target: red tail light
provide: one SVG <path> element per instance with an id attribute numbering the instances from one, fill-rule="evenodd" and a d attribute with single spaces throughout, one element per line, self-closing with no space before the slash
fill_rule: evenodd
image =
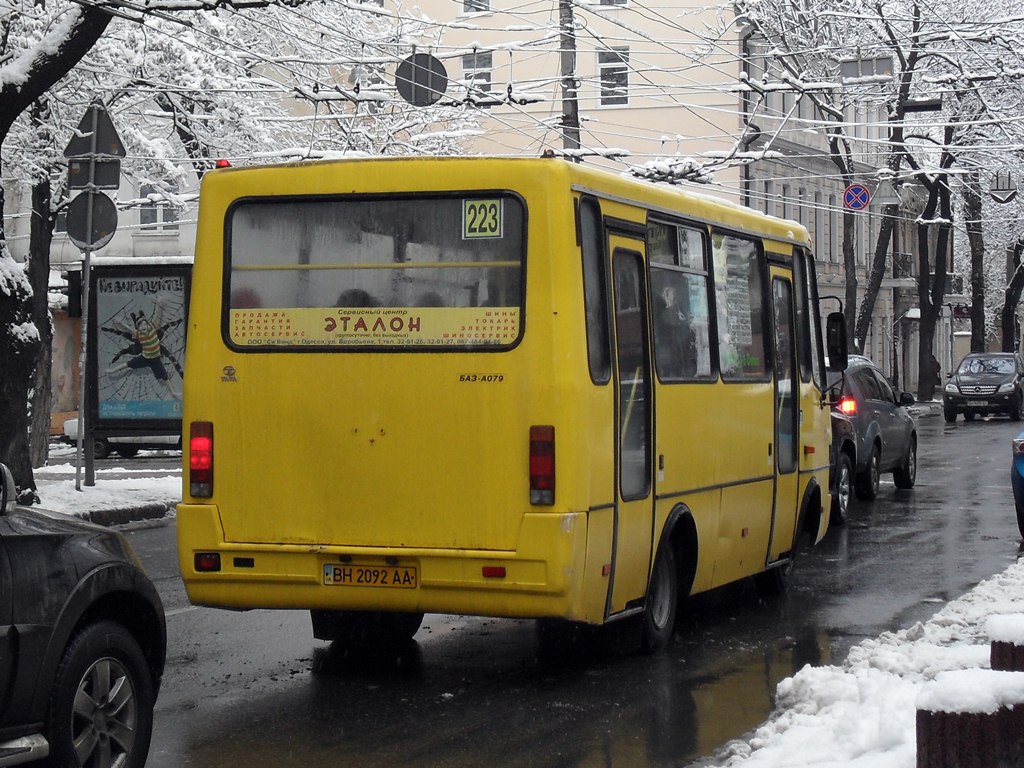
<path id="1" fill-rule="evenodd" d="M 212 496 L 214 462 L 213 457 L 213 422 L 192 422 L 190 426 L 189 453 L 189 471 L 190 495 L 194 497 L 208 498 Z"/>
<path id="2" fill-rule="evenodd" d="M 554 427 L 549 425 L 535 425 L 530 427 L 530 503 L 536 505 L 553 505 L 555 488 L 555 460 Z"/>
<path id="3" fill-rule="evenodd" d="M 839 400 L 838 407 L 839 411 L 849 416 L 852 416 L 856 414 L 857 408 L 856 402 L 852 397 L 844 396 Z"/>
<path id="4" fill-rule="evenodd" d="M 194 554 L 194 569 L 198 572 L 219 572 L 221 569 L 220 554 L 215 552 L 199 552 Z"/>

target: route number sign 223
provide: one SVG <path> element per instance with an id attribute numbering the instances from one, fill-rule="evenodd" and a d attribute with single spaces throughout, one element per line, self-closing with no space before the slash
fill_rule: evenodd
<path id="1" fill-rule="evenodd" d="M 499 199 L 468 199 L 463 201 L 463 239 L 502 238 L 503 201 Z"/>

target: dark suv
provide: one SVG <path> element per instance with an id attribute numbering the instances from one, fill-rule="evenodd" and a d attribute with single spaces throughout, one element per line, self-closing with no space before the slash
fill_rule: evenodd
<path id="1" fill-rule="evenodd" d="M 125 539 L 119 533 L 68 517 L 15 505 L 15 486 L 9 469 L 0 463 L 0 766 L 16 765 L 49 756 L 55 766 L 117 766 L 141 768 L 147 759 L 152 728 L 153 709 L 164 667 L 166 648 L 165 618 L 160 598 Z"/>
<path id="2" fill-rule="evenodd" d="M 857 499 L 872 500 L 878 495 L 880 474 L 892 471 L 896 488 L 909 489 L 915 485 L 917 466 L 917 443 L 916 424 L 905 407 L 915 403 L 913 395 L 903 392 L 897 395 L 884 375 L 868 358 L 858 355 L 850 355 L 848 365 L 840 379 L 833 375 L 838 398 L 834 407 L 847 416 L 852 423 L 856 434 L 856 460 L 854 468 L 854 488 Z"/>
<path id="3" fill-rule="evenodd" d="M 1014 421 L 1021 420 L 1022 398 L 1022 380 L 1024 376 L 1024 364 L 1019 353 L 971 353 L 964 357 L 945 385 L 943 396 L 944 415 L 946 423 L 953 423 L 961 412 L 966 420 L 972 420 L 975 415 L 1006 414 Z"/>

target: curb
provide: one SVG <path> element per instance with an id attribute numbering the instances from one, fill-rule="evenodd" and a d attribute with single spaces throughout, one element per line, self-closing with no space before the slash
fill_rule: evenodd
<path id="1" fill-rule="evenodd" d="M 84 516 L 87 520 L 100 525 L 109 526 L 141 521 L 159 519 L 166 517 L 175 509 L 175 503 L 163 503 L 155 502 L 132 507 L 114 508 L 88 511 Z"/>
<path id="2" fill-rule="evenodd" d="M 919 403 L 906 408 L 913 417 L 932 416 L 936 416 L 942 413 L 942 403 Z"/>

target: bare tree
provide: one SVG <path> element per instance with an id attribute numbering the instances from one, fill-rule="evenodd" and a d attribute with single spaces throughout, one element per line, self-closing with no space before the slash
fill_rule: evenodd
<path id="1" fill-rule="evenodd" d="M 223 0 L 187 2 L 156 0 L 138 5 L 61 3 L 13 6 L 0 14 L 0 146 L 4 146 L 19 118 L 39 131 L 46 118 L 46 107 L 63 107 L 47 126 L 51 157 L 58 138 L 66 140 L 86 103 L 101 92 L 109 103 L 138 108 L 139 120 L 130 122 L 125 139 L 143 149 L 152 148 L 155 122 L 143 103 L 164 110 L 174 146 L 182 147 L 200 174 L 209 165 L 213 152 L 232 151 L 246 157 L 276 146 L 284 157 L 347 149 L 393 153 L 413 151 L 432 151 L 456 148 L 451 132 L 426 130 L 442 118 L 466 127 L 476 124 L 458 104 L 439 110 L 415 110 L 373 93 L 374 77 L 414 39 L 406 30 L 385 29 L 386 16 L 378 14 L 376 33 L 353 37 L 349 52 L 339 58 L 338 47 L 323 44 L 332 30 L 349 33 L 361 11 L 341 4 L 289 2 L 278 5 L 272 0 Z M 47 311 L 48 254 L 54 214 L 50 181 L 56 169 L 52 165 L 33 180 L 33 216 L 27 269 L 15 262 L 6 246 L 6 235 L 0 223 L 0 384 L 0 460 L 11 467 L 23 501 L 35 498 L 29 434 L 40 440 L 48 435 L 49 318 Z M 175 75 L 196 75 L 172 54 L 157 58 L 145 44 L 137 46 L 138 58 L 117 56 L 127 49 L 120 43 L 112 56 L 98 45 L 115 16 L 130 18 L 128 29 L 170 50 L 177 39 L 195 34 L 196 22 L 178 27 L 173 35 L 152 28 L 190 10 L 212 15 L 220 7 L 278 10 L 301 35 L 280 35 L 281 18 L 276 19 L 278 34 L 267 35 L 266 21 L 253 12 L 245 23 L 233 18 L 245 35 L 224 37 L 218 49 L 215 31 L 204 29 L 211 52 L 205 65 L 210 81 L 175 84 Z M 305 128 L 304 148 L 287 128 L 286 113 L 303 100 L 312 105 L 313 120 L 292 122 Z M 350 88 L 325 95 L 319 86 L 345 74 L 338 58 L 353 72 L 369 73 L 365 83 L 354 77 Z M 278 38 L 292 53 L 272 58 L 252 54 Z M 210 87 L 218 73 L 237 82 L 248 71 L 251 88 Z M 44 106 L 40 100 L 74 70 L 77 79 Z M 157 170 L 171 171 L 174 161 L 144 152 Z M 33 394 L 35 426 L 30 426 L 28 402 Z M 320 55 L 309 55 L 308 45 L 321 41 Z M 369 43 L 378 46 L 364 56 L 358 49 Z M 35 123 L 27 117 L 33 104 L 38 104 Z M 243 128 L 257 125 L 259 113 L 264 130 Z M 249 145 L 240 144 L 238 136 L 248 137 Z M 5 202 L 0 188 L 0 215 Z M 199 66 L 190 54 L 189 65 Z M 363 18 L 362 29 L 372 26 Z"/>

